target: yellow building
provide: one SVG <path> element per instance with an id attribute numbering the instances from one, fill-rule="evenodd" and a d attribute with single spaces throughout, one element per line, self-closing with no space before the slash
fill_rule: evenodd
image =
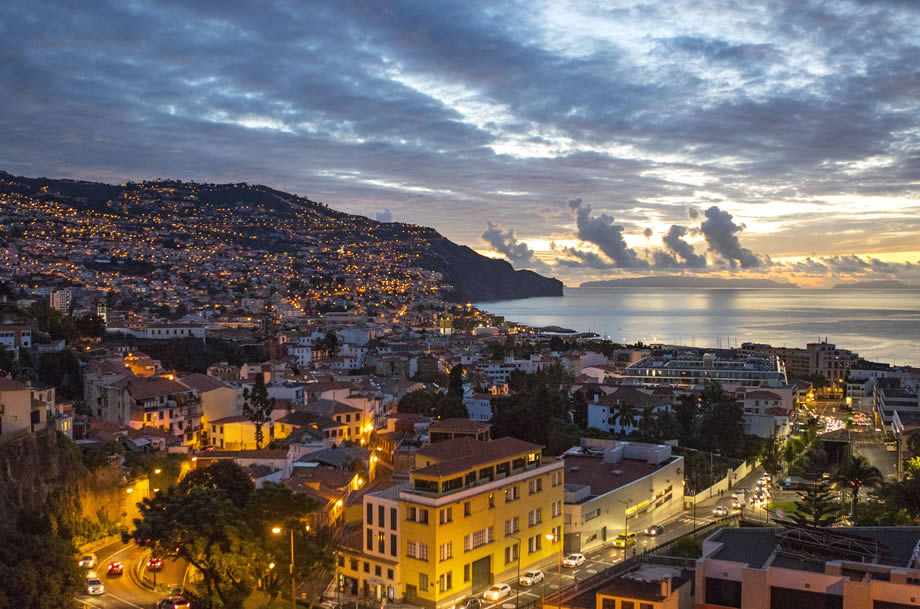
<path id="1" fill-rule="evenodd" d="M 340 590 L 361 597 L 379 597 L 383 593 L 411 604 L 434 608 L 450 607 L 468 596 L 480 594 L 493 583 L 504 581 L 559 553 L 558 539 L 562 539 L 563 501 L 563 462 L 543 460 L 540 446 L 509 437 L 486 442 L 466 437 L 436 443 L 418 450 L 408 485 L 365 495 L 362 540 L 352 548 L 343 547 L 338 560 Z"/>
<path id="2" fill-rule="evenodd" d="M 246 416 L 236 415 L 215 420 L 210 422 L 207 431 L 210 446 L 218 450 L 253 450 L 257 448 L 256 437 L 256 426 Z M 274 437 L 274 422 L 269 421 L 262 424 L 262 448 L 267 447 Z"/>

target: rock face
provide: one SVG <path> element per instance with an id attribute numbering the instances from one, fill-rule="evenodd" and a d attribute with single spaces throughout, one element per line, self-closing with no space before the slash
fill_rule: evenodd
<path id="1" fill-rule="evenodd" d="M 457 289 L 459 299 L 480 301 L 563 295 L 563 283 L 555 278 L 548 278 L 528 270 L 514 270 L 511 264 L 506 261 L 482 256 L 468 247 L 458 245 L 440 236 L 432 242 L 430 249 L 422 258 L 423 265 L 427 268 L 441 272 L 447 281 Z"/>
<path id="2" fill-rule="evenodd" d="M 178 249 L 205 224 L 225 224 L 232 218 L 232 229 L 221 232 L 220 239 L 224 244 L 251 250 L 293 255 L 312 246 L 322 245 L 332 250 L 343 248 L 356 251 L 358 260 L 374 259 L 372 250 L 361 252 L 361 247 L 373 246 L 401 252 L 406 259 L 417 258 L 410 265 L 441 273 L 454 290 L 452 295 L 458 300 L 491 300 L 563 295 L 563 285 L 560 281 L 544 277 L 532 271 L 516 270 L 507 262 L 482 256 L 467 247 L 453 243 L 431 228 L 399 223 L 380 223 L 365 217 L 337 211 L 322 203 L 260 185 L 239 184 L 205 184 L 173 180 L 115 185 L 84 181 L 13 176 L 0 170 L 0 225 L 4 223 L 2 200 L 30 200 L 78 211 L 74 221 L 103 215 L 127 236 L 170 225 L 174 233 L 150 246 Z M 59 219 L 50 214 L 21 220 L 60 224 Z M 15 240 L 18 229 L 4 232 L 0 226 L 0 245 L 6 239 Z M 147 273 L 150 269 L 121 266 L 121 272 Z M 10 225 L 18 218 L 8 218 Z"/>

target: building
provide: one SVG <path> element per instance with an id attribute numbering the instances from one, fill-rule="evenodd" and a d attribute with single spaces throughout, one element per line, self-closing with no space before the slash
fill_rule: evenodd
<path id="1" fill-rule="evenodd" d="M 654 413 L 671 411 L 674 400 L 674 395 L 654 395 L 652 390 L 644 387 L 619 387 L 612 393 L 604 395 L 594 394 L 594 399 L 588 405 L 588 427 L 594 427 L 612 433 L 628 434 L 638 429 L 640 421 L 644 415 L 645 409 L 649 408 Z M 623 408 L 629 408 L 632 413 L 632 422 L 620 420 L 619 414 Z"/>
<path id="2" fill-rule="evenodd" d="M 49 303 L 52 308 L 60 312 L 68 313 L 72 302 L 73 294 L 72 290 L 68 289 L 54 290 L 49 296 Z"/>
<path id="3" fill-rule="evenodd" d="M 845 379 L 848 375 L 850 368 L 860 359 L 857 354 L 845 349 L 839 349 L 833 344 L 824 341 L 819 343 L 810 343 L 806 345 L 809 355 L 812 374 L 817 374 L 827 379 L 829 386 L 836 388 L 842 388 Z"/>
<path id="4" fill-rule="evenodd" d="M 451 418 L 432 422 L 428 429 L 429 437 L 431 443 L 457 438 L 466 437 L 485 442 L 490 439 L 490 430 L 492 425 L 489 423 L 460 418 Z"/>
<path id="5" fill-rule="evenodd" d="M 625 369 L 625 375 L 647 385 L 657 385 L 668 384 L 688 388 L 698 388 L 703 386 L 706 380 L 737 384 L 747 387 L 769 386 L 778 384 L 783 385 L 787 384 L 786 370 L 781 360 L 777 356 L 767 357 L 750 356 L 742 359 L 722 358 L 714 353 L 674 352 L 647 357 Z"/>
<path id="6" fill-rule="evenodd" d="M 618 535 L 643 530 L 650 525 L 659 524 L 679 515 L 683 509 L 683 457 L 671 455 L 671 446 L 608 440 L 583 439 L 582 446 L 571 449 L 563 455 L 565 470 L 564 519 L 564 553 L 585 552 L 610 541 Z"/>
<path id="7" fill-rule="evenodd" d="M 6 348 L 7 350 L 30 349 L 32 346 L 32 333 L 33 329 L 31 325 L 25 324 L 5 323 L 0 326 L 0 348 Z"/>
<path id="8" fill-rule="evenodd" d="M 564 607 L 568 609 L 694 609 L 692 590 L 694 582 L 692 563 L 688 560 L 690 569 L 655 563 L 655 557 L 649 559 L 622 574 L 616 567 L 608 577 L 600 574 L 578 587 L 572 586 L 563 590 L 561 595 L 553 593 L 546 597 L 543 607 L 549 609 Z"/>
<path id="9" fill-rule="evenodd" d="M 235 451 L 242 450 L 254 450 L 258 448 L 256 440 L 256 425 L 244 415 L 235 415 L 209 421 L 205 428 L 209 445 L 219 450 Z M 274 438 L 274 423 L 270 420 L 262 424 L 262 437 L 261 447 L 266 447 Z"/>
<path id="10" fill-rule="evenodd" d="M 166 431 L 182 444 L 191 445 L 198 441 L 198 436 L 201 429 L 201 410 L 200 401 L 190 388 L 172 379 L 155 376 L 149 377 L 126 376 L 103 388 L 101 411 L 103 419 L 113 423 L 130 426 L 136 429 L 146 426 Z"/>
<path id="11" fill-rule="evenodd" d="M 12 433 L 21 430 L 31 430 L 34 418 L 41 415 L 38 413 L 33 414 L 31 394 L 30 388 L 25 384 L 0 376 L 0 435 Z"/>
<path id="12" fill-rule="evenodd" d="M 905 609 L 916 606 L 920 595 L 920 527 L 856 527 L 844 529 L 819 529 L 790 526 L 778 528 L 722 528 L 703 542 L 703 554 L 696 564 L 696 609 L 783 609 L 816 607 L 834 609 Z"/>
<path id="13" fill-rule="evenodd" d="M 415 465 L 405 485 L 365 495 L 361 535 L 356 547 L 343 547 L 338 560 L 339 583 L 343 590 L 367 598 L 385 594 L 410 604 L 431 608 L 451 607 L 467 597 L 478 595 L 493 583 L 508 578 L 558 554 L 562 528 L 563 474 L 560 460 L 543 461 L 541 446 L 508 437 L 485 442 L 462 436 L 426 446 L 415 453 Z"/>

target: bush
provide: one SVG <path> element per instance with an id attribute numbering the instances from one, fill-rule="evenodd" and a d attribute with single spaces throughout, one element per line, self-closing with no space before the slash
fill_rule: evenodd
<path id="1" fill-rule="evenodd" d="M 700 558 L 702 555 L 702 540 L 696 536 L 686 535 L 675 540 L 668 552 L 670 556 L 689 558 Z"/>

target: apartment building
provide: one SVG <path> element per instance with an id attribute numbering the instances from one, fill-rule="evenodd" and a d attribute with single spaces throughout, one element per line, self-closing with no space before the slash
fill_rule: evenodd
<path id="1" fill-rule="evenodd" d="M 408 484 L 365 495 L 361 549 L 344 548 L 339 559 L 340 585 L 355 594 L 379 598 L 382 593 L 410 604 L 436 609 L 450 607 L 492 585 L 559 553 L 562 531 L 563 473 L 561 460 L 543 461 L 541 446 L 509 437 L 484 442 L 466 436 L 434 443 L 417 451 Z"/>
<path id="2" fill-rule="evenodd" d="M 790 526 L 773 528 L 722 528 L 704 541 L 702 557 L 696 563 L 695 603 L 697 609 L 790 609 L 794 608 L 851 609 L 906 609 L 918 606 L 920 591 L 920 527 L 856 527 L 845 529 L 819 529 Z"/>
<path id="3" fill-rule="evenodd" d="M 625 369 L 625 373 L 628 378 L 632 378 L 643 384 L 652 385 L 668 384 L 688 388 L 698 388 L 703 386 L 707 379 L 724 383 L 733 383 L 748 387 L 768 386 L 787 383 L 786 370 L 782 361 L 776 356 L 766 357 L 751 356 L 741 359 L 720 356 L 714 353 L 675 352 L 647 357 Z"/>

